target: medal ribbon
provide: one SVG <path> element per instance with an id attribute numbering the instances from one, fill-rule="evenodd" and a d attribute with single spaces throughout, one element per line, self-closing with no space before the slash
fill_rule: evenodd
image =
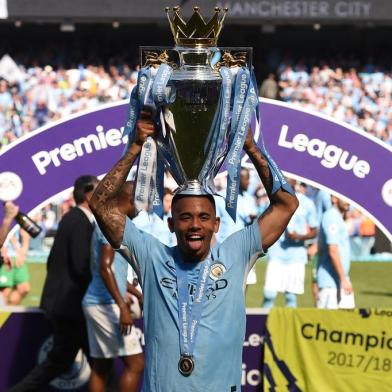
<path id="1" fill-rule="evenodd" d="M 207 287 L 207 283 L 210 271 L 212 260 L 210 254 L 205 261 L 201 263 L 198 279 L 195 291 L 195 295 L 193 303 L 190 303 L 188 275 L 188 272 L 183 263 L 184 262 L 175 262 L 175 266 L 177 278 L 178 302 L 178 309 L 180 336 L 180 350 L 181 356 L 193 356 L 194 349 L 197 333 L 201 318 L 202 312 L 206 299 L 205 295 Z"/>

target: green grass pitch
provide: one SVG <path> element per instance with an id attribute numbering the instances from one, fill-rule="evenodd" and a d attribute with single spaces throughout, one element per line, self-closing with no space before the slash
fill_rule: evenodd
<path id="1" fill-rule="evenodd" d="M 392 308 L 392 287 L 391 283 L 392 271 L 392 263 L 386 262 L 353 262 L 350 275 L 354 288 L 356 303 L 357 307 L 365 307 Z M 31 291 L 27 297 L 22 302 L 22 306 L 38 306 L 41 294 L 46 271 L 46 264 L 42 263 L 28 263 L 31 281 Z M 246 301 L 247 307 L 260 307 L 263 300 L 263 287 L 266 265 L 266 261 L 257 261 L 257 273 L 258 283 L 254 285 L 250 285 L 247 290 Z M 298 305 L 301 307 L 314 307 L 314 302 L 311 287 L 311 268 L 309 263 L 306 268 L 306 274 L 305 293 L 298 298 Z M 283 296 L 279 294 L 276 305 L 281 307 L 284 302 Z"/>

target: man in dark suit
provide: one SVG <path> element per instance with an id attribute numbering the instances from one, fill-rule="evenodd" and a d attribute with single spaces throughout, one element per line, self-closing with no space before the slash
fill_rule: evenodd
<path id="1" fill-rule="evenodd" d="M 88 347 L 86 327 L 81 305 L 82 299 L 91 279 L 90 264 L 90 252 L 91 238 L 94 226 L 94 218 L 88 206 L 88 202 L 98 182 L 96 177 L 89 175 L 84 175 L 75 180 L 73 195 L 77 205 L 61 219 L 47 263 L 47 275 L 42 296 L 41 306 L 53 327 L 53 347 L 44 362 L 37 366 L 18 384 L 11 388 L 9 392 L 39 391 L 51 381 L 69 368 L 72 364 L 76 355 L 80 348 L 88 355 Z"/>

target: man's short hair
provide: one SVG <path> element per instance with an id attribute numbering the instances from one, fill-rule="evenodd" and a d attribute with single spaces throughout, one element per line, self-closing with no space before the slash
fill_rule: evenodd
<path id="1" fill-rule="evenodd" d="M 210 194 L 200 195 L 193 195 L 177 193 L 178 194 L 175 194 L 172 200 L 172 210 L 173 210 L 176 203 L 180 200 L 186 197 L 201 197 L 206 198 L 209 200 L 213 207 L 215 214 L 216 212 L 216 206 L 214 197 Z"/>
<path id="2" fill-rule="evenodd" d="M 86 193 L 90 192 L 93 190 L 95 185 L 98 181 L 97 177 L 96 177 L 92 175 L 85 175 L 78 177 L 75 181 L 74 186 L 73 195 L 75 202 L 77 205 L 82 203 L 85 201 L 85 197 Z"/>

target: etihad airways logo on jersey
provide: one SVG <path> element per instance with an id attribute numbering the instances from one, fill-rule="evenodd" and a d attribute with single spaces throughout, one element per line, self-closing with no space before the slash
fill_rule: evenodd
<path id="1" fill-rule="evenodd" d="M 228 286 L 228 281 L 223 278 L 219 279 L 219 275 L 221 277 L 226 270 L 223 264 L 215 262 L 214 266 L 218 266 L 222 267 L 218 274 L 216 270 L 213 278 L 210 273 L 210 278 L 214 280 L 213 282 L 208 284 L 206 291 L 206 296 L 207 300 L 215 299 L 218 291 L 223 290 Z M 177 286 L 176 279 L 171 276 L 169 277 L 165 277 L 160 280 L 160 285 L 165 288 L 170 290 L 172 297 L 177 299 Z M 192 302 L 196 291 L 196 286 L 192 283 L 188 283 L 188 292 L 191 297 Z M 171 270 L 175 272 L 175 268 L 170 261 L 167 261 L 166 264 Z"/>
<path id="2" fill-rule="evenodd" d="M 313 157 L 320 159 L 320 164 L 327 169 L 339 168 L 345 171 L 350 171 L 357 177 L 361 179 L 365 178 L 370 173 L 370 165 L 367 161 L 360 159 L 355 155 L 333 144 L 328 144 L 326 141 L 316 138 L 311 139 L 304 133 L 291 134 L 289 138 L 289 129 L 288 125 L 282 125 L 279 136 L 278 145 L 284 148 L 295 150 L 299 152 L 303 152 Z"/>
<path id="3" fill-rule="evenodd" d="M 206 296 L 207 300 L 215 299 L 218 291 L 225 289 L 228 285 L 228 281 L 225 279 L 219 279 L 208 285 L 206 292 Z M 163 277 L 160 282 L 161 286 L 167 289 L 171 290 L 171 295 L 177 299 L 177 288 L 176 279 L 169 277 Z M 194 299 L 195 292 L 197 287 L 192 283 L 188 283 L 188 291 L 191 298 L 193 302 Z"/>

